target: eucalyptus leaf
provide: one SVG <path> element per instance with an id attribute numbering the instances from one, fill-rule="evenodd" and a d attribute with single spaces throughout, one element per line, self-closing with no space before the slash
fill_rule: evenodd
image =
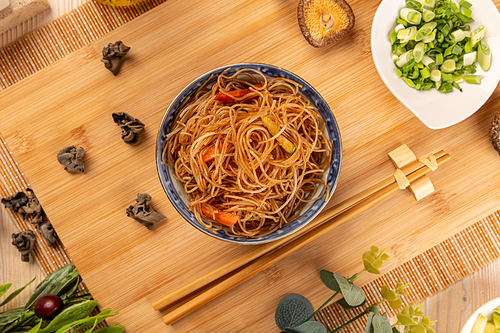
<path id="1" fill-rule="evenodd" d="M 16 290 L 12 293 L 1 303 L 0 302 L 0 306 L 2 306 L 6 304 L 16 297 L 19 293 L 20 293 L 30 284 L 36 279 L 34 278 L 24 286 Z"/>
<path id="2" fill-rule="evenodd" d="M 345 299 L 346 298 L 342 298 L 336 302 L 345 309 L 348 310 L 353 309 L 357 307 L 362 306 L 364 303 L 365 305 L 366 300 L 361 303 L 361 304 L 354 306 L 349 305 Z"/>
<path id="3" fill-rule="evenodd" d="M 39 323 L 27 332 L 28 333 L 34 333 L 38 332 L 42 324 L 43 320 L 44 319 L 40 319 Z"/>
<path id="4" fill-rule="evenodd" d="M 10 287 L 11 287 L 12 283 L 7 283 L 9 284 L 0 285 L 0 297 L 1 297 L 7 292 Z"/>
<path id="5" fill-rule="evenodd" d="M 378 308 L 379 307 L 374 305 L 370 307 L 368 311 L 371 313 L 378 314 L 380 313 L 380 309 Z"/>
<path id="6" fill-rule="evenodd" d="M 41 297 L 47 294 L 51 294 L 58 295 L 60 291 L 64 289 L 67 285 L 74 281 L 79 275 L 79 274 L 74 264 L 68 264 L 50 274 L 38 285 L 30 298 L 25 306 L 25 309 L 29 309 L 33 307 L 37 300 Z"/>
<path id="7" fill-rule="evenodd" d="M 306 320 L 314 311 L 312 304 L 310 303 L 308 299 L 301 295 L 295 294 L 289 294 L 282 298 L 277 307 L 275 313 L 275 321 L 277 326 L 283 331 L 287 328 L 295 327 L 298 326 Z"/>
<path id="8" fill-rule="evenodd" d="M 324 325 L 321 323 L 314 321 L 309 321 L 299 326 L 291 328 L 287 328 L 286 327 L 285 332 L 290 333 L 328 333 L 328 332 Z"/>
<path id="9" fill-rule="evenodd" d="M 365 295 L 361 288 L 356 286 L 351 283 L 340 274 L 334 272 L 334 277 L 338 284 L 346 302 L 351 306 L 355 307 L 361 305 L 365 300 Z"/>
<path id="10" fill-rule="evenodd" d="M 374 333 L 374 330 L 372 324 L 373 317 L 375 316 L 375 313 L 371 312 L 368 315 L 367 321 L 365 329 L 365 333 Z"/>
<path id="11" fill-rule="evenodd" d="M 387 318 L 383 316 L 378 315 L 374 315 L 372 322 L 374 333 L 392 333 L 392 327 Z"/>
<path id="12" fill-rule="evenodd" d="M 325 270 L 320 270 L 320 278 L 325 285 L 327 287 L 332 290 L 337 291 L 341 290 L 336 280 L 335 279 L 334 275 L 332 272 Z"/>

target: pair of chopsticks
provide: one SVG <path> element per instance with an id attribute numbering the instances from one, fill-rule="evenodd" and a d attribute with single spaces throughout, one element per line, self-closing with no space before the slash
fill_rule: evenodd
<path id="1" fill-rule="evenodd" d="M 202 276 L 174 291 L 156 300 L 152 303 L 154 310 L 159 310 L 173 304 L 218 280 L 217 284 L 205 291 L 201 292 L 196 296 L 168 313 L 163 318 L 166 325 L 172 324 L 232 288 L 321 236 L 342 223 L 377 203 L 400 189 L 394 178 L 392 176 L 346 200 L 320 213 L 314 220 L 301 230 L 299 236 L 294 235 L 253 248 L 239 257 Z M 410 183 L 421 177 L 431 170 L 422 161 L 417 161 L 401 169 Z M 450 159 L 450 155 L 442 151 L 435 154 L 438 166 Z"/>

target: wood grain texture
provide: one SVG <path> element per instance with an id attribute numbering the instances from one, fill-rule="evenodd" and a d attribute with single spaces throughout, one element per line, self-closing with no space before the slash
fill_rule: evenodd
<path id="1" fill-rule="evenodd" d="M 21 262 L 20 258 L 20 254 L 16 248 L 11 244 L 12 240 L 11 235 L 19 232 L 13 223 L 10 211 L 5 209 L 0 203 L 0 285 L 12 283 L 9 293 L 25 285 L 32 279 L 36 277 L 35 281 L 5 307 L 0 310 L 0 312 L 9 309 L 23 307 L 38 284 L 44 279 L 46 275 L 37 262 L 32 254 L 30 258 L 30 262 Z"/>
<path id="2" fill-rule="evenodd" d="M 370 51 L 370 26 L 378 2 L 350 1 L 356 16 L 356 26 L 347 40 L 328 48 L 314 49 L 302 38 L 296 22 L 296 2 L 263 0 L 246 3 L 200 1 L 188 7 L 180 0 L 171 0 L 0 93 L 0 107 L 4 116 L 0 130 L 90 289 L 103 308 L 110 307 L 121 314 L 109 322 L 124 324 L 128 332 L 250 332 L 275 330 L 273 312 L 280 298 L 291 292 L 301 293 L 311 299 L 316 307 L 324 298 L 325 289 L 316 275 L 323 268 L 349 275 L 359 270 L 361 253 L 372 244 L 386 246 L 393 259 L 386 269 L 396 267 L 499 208 L 500 160 L 487 139 L 488 126 L 500 103 L 498 90 L 478 112 L 464 122 L 444 130 L 429 130 L 395 99 L 383 85 L 374 68 Z M 155 312 L 151 306 L 152 300 L 248 250 L 244 247 L 220 242 L 202 235 L 182 220 L 169 203 L 157 179 L 154 158 L 156 132 L 165 109 L 179 91 L 194 78 L 215 67 L 245 61 L 267 62 L 291 70 L 315 86 L 332 108 L 342 132 L 344 157 L 339 185 L 331 204 L 342 201 L 392 174 L 394 169 L 386 154 L 404 142 L 421 158 L 443 148 L 452 155 L 453 161 L 429 175 L 438 192 L 417 203 L 409 191 L 401 191 L 310 244 L 168 328 L 163 325 L 161 312 Z M 152 233 L 125 215 L 125 208 L 134 203 L 137 192 L 147 192 L 152 195 L 154 208 L 170 218 Z M 121 141 L 118 127 L 112 122 L 111 112 L 128 112 L 146 124 L 146 132 L 137 145 L 128 146 Z M 71 144 L 86 148 L 86 174 L 68 175 L 55 159 L 58 149 Z M 132 47 L 119 75 L 115 77 L 104 68 L 99 53 L 104 45 L 119 40 Z M 360 284 L 368 282 L 371 276 L 361 278 Z"/>
<path id="3" fill-rule="evenodd" d="M 424 303 L 424 312 L 433 320 L 439 320 L 435 325 L 435 332 L 460 332 L 461 328 L 472 314 L 478 308 L 483 304 L 495 298 L 500 297 L 500 282 L 497 275 L 500 271 L 500 260 L 496 260 L 491 263 L 440 292 L 426 299 Z"/>

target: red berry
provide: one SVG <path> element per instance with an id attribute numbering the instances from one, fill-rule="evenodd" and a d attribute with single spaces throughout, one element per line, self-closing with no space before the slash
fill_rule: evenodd
<path id="1" fill-rule="evenodd" d="M 34 309 L 36 316 L 45 320 L 50 320 L 52 319 L 63 310 L 64 304 L 61 298 L 56 295 L 48 294 L 41 297 L 37 300 L 35 304 Z"/>

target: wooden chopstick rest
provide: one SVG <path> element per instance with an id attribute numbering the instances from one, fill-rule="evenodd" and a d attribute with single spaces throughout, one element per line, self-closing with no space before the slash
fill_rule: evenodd
<path id="1" fill-rule="evenodd" d="M 433 171 L 437 168 L 437 159 L 432 153 L 428 158 L 418 159 L 411 149 L 405 144 L 403 144 L 394 150 L 388 153 L 389 157 L 397 169 L 394 176 L 400 188 L 403 189 L 409 186 L 417 201 L 418 201 L 434 192 L 434 187 L 429 177 L 425 175 L 416 180 L 411 185 L 404 173 L 400 169 L 418 160 Z"/>

